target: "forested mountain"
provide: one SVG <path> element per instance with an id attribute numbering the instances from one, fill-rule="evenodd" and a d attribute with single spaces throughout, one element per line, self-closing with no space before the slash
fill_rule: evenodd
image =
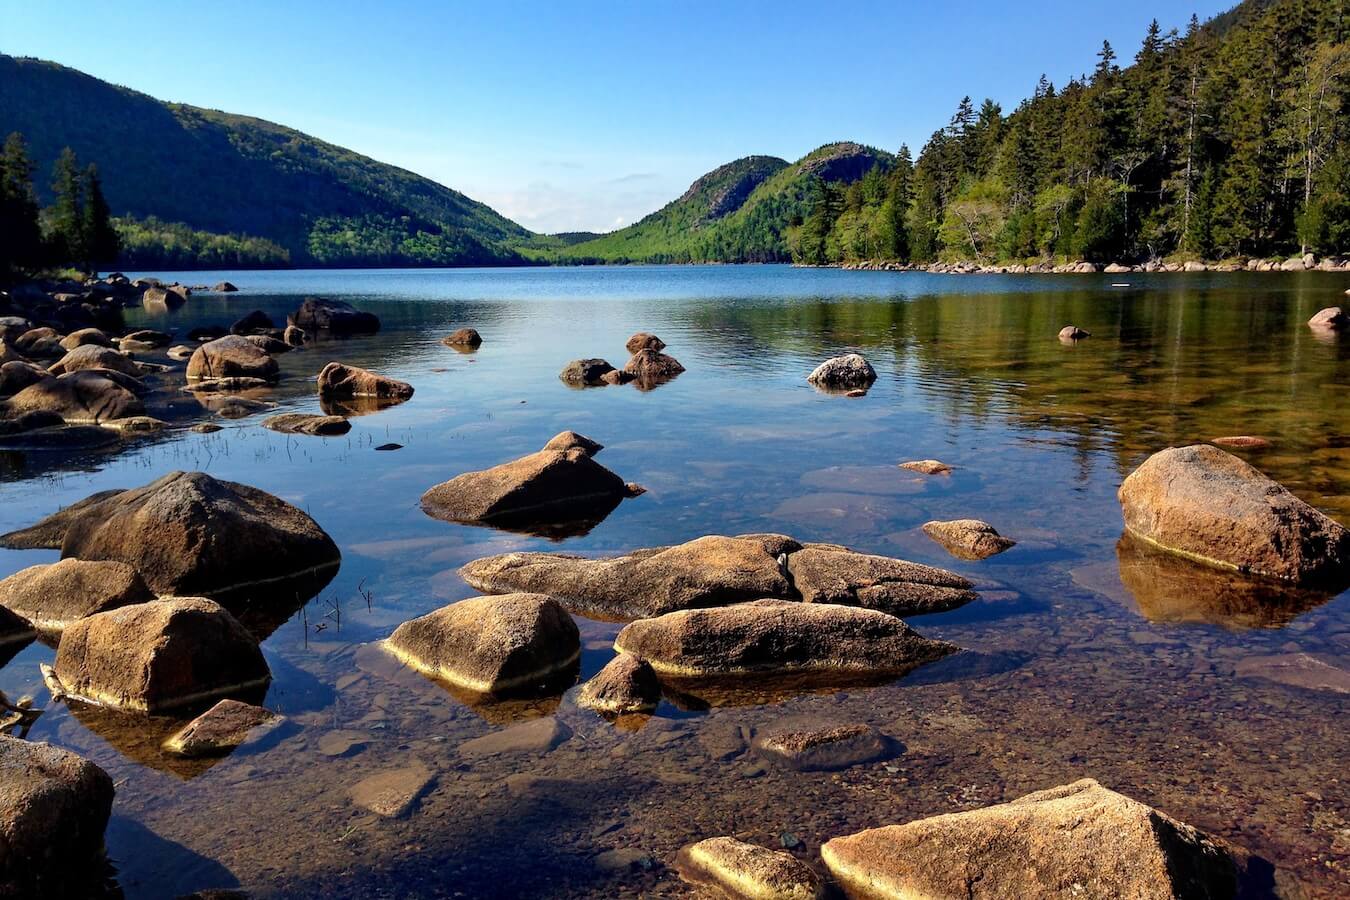
<path id="1" fill-rule="evenodd" d="M 533 239 L 533 234 L 484 205 L 430 180 L 270 122 L 158 100 L 50 62 L 0 55 L 0 135 L 22 132 L 37 170 L 38 200 L 50 201 L 48 173 L 64 147 L 71 147 L 82 161 L 98 164 L 112 214 L 129 219 L 143 253 L 170 222 L 182 234 L 196 231 L 198 246 L 224 242 L 240 248 L 262 247 L 270 256 L 279 245 L 294 264 L 355 265 L 470 265 L 521 261 L 513 246 Z"/>
<path id="2" fill-rule="evenodd" d="M 557 262 L 636 262 L 653 263 L 786 261 L 791 257 L 786 235 L 790 226 L 807 212 L 814 183 L 844 185 L 854 182 L 875 168 L 890 166 L 891 154 L 853 143 L 839 143 L 822 146 L 794 164 L 769 156 L 750 156 L 722 166 L 697 179 L 683 196 L 633 225 L 548 255 Z"/>
<path id="3" fill-rule="evenodd" d="M 1163 33 L 1154 21 L 1129 66 L 1122 66 L 1113 47 L 1103 44 L 1095 71 L 1058 88 L 1042 77 L 1032 96 L 1007 115 L 991 100 L 976 108 L 967 97 L 946 127 L 934 133 L 912 166 L 904 149 L 896 166 L 848 187 L 817 182 L 810 212 L 790 236 L 795 260 L 814 263 L 875 259 L 927 262 L 942 258 L 984 262 L 1079 258 L 1097 262 L 1180 256 L 1210 258 L 1281 255 L 1306 249 L 1322 254 L 1350 252 L 1350 5 L 1344 0 L 1249 0 L 1204 25 L 1194 19 L 1184 33 Z"/>

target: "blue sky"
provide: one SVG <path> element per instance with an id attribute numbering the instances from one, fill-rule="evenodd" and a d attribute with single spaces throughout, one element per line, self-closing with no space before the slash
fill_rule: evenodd
<path id="1" fill-rule="evenodd" d="M 1193 11 L 1205 20 L 1237 0 L 1188 0 L 1184 3 L 1072 0 L 805 3 L 735 2 L 433 2 L 429 0 L 152 3 L 145 0 L 0 0 L 0 52 L 51 59 L 158 97 L 267 118 L 425 175 L 484 201 L 535 231 L 606 230 L 628 224 L 677 196 L 701 173 L 738 157 L 759 152 L 794 159 L 823 143 L 847 138 L 893 150 L 906 141 L 915 152 L 946 121 L 962 96 L 992 97 L 1009 109 L 1030 92 L 1043 71 L 1057 84 L 1090 69 L 1104 37 L 1125 61 L 1132 57 L 1150 19 L 1182 29 Z"/>

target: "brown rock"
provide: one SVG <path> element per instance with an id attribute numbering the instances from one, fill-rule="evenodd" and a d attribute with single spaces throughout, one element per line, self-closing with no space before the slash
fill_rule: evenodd
<path id="1" fill-rule="evenodd" d="M 291 345 L 278 338 L 268 334 L 252 334 L 245 336 L 245 339 L 264 352 L 274 356 L 286 353 L 293 349 Z"/>
<path id="2" fill-rule="evenodd" d="M 166 752 L 186 758 L 197 758 L 225 755 L 251 740 L 255 740 L 284 723 L 284 718 L 264 708 L 230 699 L 223 699 L 168 738 L 163 745 Z"/>
<path id="3" fill-rule="evenodd" d="M 1339 330 L 1350 326 L 1350 315 L 1347 315 L 1341 307 L 1330 307 L 1321 310 L 1312 317 L 1307 324 L 1314 329 Z"/>
<path id="4" fill-rule="evenodd" d="M 118 607 L 150 601 L 155 597 L 134 569 L 120 562 L 64 559 L 56 563 L 25 568 L 0 582 L 0 604 L 31 621 L 38 630 L 49 633 L 62 631 L 70 622 Z"/>
<path id="5" fill-rule="evenodd" d="M 146 289 L 142 295 L 142 304 L 145 309 L 152 312 L 162 312 L 180 307 L 185 302 L 186 296 L 180 292 L 157 286 L 153 286 Z"/>
<path id="6" fill-rule="evenodd" d="M 759 539 L 707 536 L 678 546 L 639 551 L 626 556 L 599 560 L 547 553 L 512 553 L 476 560 L 459 569 L 462 577 L 471 585 L 488 593 L 521 590 L 547 594 L 580 614 L 623 620 L 655 616 L 677 610 L 737 603 L 768 597 L 788 597 L 792 589 L 771 547 Z"/>
<path id="7" fill-rule="evenodd" d="M 1086 338 L 1092 335 L 1088 332 L 1074 325 L 1065 325 L 1058 334 L 1059 341 L 1072 343 Z"/>
<path id="8" fill-rule="evenodd" d="M 228 335 L 203 344 L 197 348 L 188 362 L 186 375 L 189 381 L 234 378 L 255 378 L 267 382 L 275 381 L 279 374 L 278 364 L 271 356 L 246 338 L 238 335 Z"/>
<path id="9" fill-rule="evenodd" d="M 889 757 L 894 755 L 894 743 L 874 728 L 864 724 L 825 727 L 798 727 L 777 728 L 757 735 L 752 746 L 760 756 L 797 771 L 833 771 Z"/>
<path id="10" fill-rule="evenodd" d="M 302 347 L 309 339 L 307 333 L 302 329 L 294 325 L 288 325 L 284 330 L 282 340 L 291 347 Z"/>
<path id="11" fill-rule="evenodd" d="M 79 619 L 66 625 L 57 653 L 53 672 L 65 695 L 96 704 L 144 712 L 157 713 L 263 687 L 270 681 L 270 672 L 253 636 L 220 605 L 206 599 L 173 597 L 120 608 Z"/>
<path id="12" fill-rule="evenodd" d="M 1227 448 L 1264 449 L 1271 446 L 1271 441 L 1261 437 L 1244 435 L 1227 436 L 1212 438 L 1210 443 Z"/>
<path id="13" fill-rule="evenodd" d="M 227 281 L 216 283 L 212 288 L 212 292 L 217 293 L 230 293 L 237 292 L 239 288 Z"/>
<path id="14" fill-rule="evenodd" d="M 788 555 L 787 564 L 796 590 L 805 602 L 826 603 L 875 609 L 897 617 L 950 610 L 977 599 L 969 581 L 948 571 L 903 560 L 836 549 L 821 545 L 810 545 Z"/>
<path id="15" fill-rule="evenodd" d="M 446 346 L 455 347 L 479 347 L 482 342 L 481 336 L 475 329 L 466 327 L 456 330 L 441 340 Z"/>
<path id="16" fill-rule="evenodd" d="M 660 338 L 653 334 L 645 332 L 638 332 L 631 336 L 626 343 L 626 350 L 631 354 L 636 354 L 643 350 L 658 352 L 665 349 L 667 345 Z"/>
<path id="17" fill-rule="evenodd" d="M 399 818 L 407 815 L 434 781 L 434 773 L 422 761 L 414 759 L 409 765 L 375 774 L 363 779 L 351 788 L 349 795 L 354 803 L 386 818 Z"/>
<path id="18" fill-rule="evenodd" d="M 245 336 L 260 332 L 266 332 L 276 328 L 273 320 L 263 310 L 253 310 L 232 324 L 229 330 L 231 334 Z"/>
<path id="19" fill-rule="evenodd" d="M 204 473 L 173 472 L 144 487 L 87 500 L 42 521 L 33 528 L 3 536 L 7 545 L 61 535 L 62 556 L 88 560 L 117 560 L 135 568 L 150 588 L 164 595 L 218 595 L 245 587 L 275 582 L 335 566 L 341 557 L 335 544 L 311 518 L 286 502 L 253 487 L 216 479 Z"/>
<path id="20" fill-rule="evenodd" d="M 952 467 L 938 460 L 932 459 L 903 462 L 899 464 L 900 468 L 929 475 L 948 475 L 953 471 Z"/>
<path id="21" fill-rule="evenodd" d="M 1157 452 L 1125 479 L 1118 492 L 1127 531 L 1143 541 L 1206 564 L 1300 583 L 1342 579 L 1350 569 L 1350 532 L 1238 458 L 1210 445 L 1196 445 Z"/>
<path id="22" fill-rule="evenodd" d="M 675 358 L 652 349 L 641 349 L 634 353 L 623 369 L 624 373 L 639 381 L 652 383 L 672 379 L 686 370 Z"/>
<path id="23" fill-rule="evenodd" d="M 109 370 L 136 377 L 140 375 L 142 370 L 130 357 L 120 351 L 96 344 L 84 344 L 76 347 L 68 352 L 57 362 L 50 366 L 48 371 L 55 375 L 87 370 Z"/>
<path id="24" fill-rule="evenodd" d="M 785 851 L 775 851 L 727 837 L 716 837 L 697 842 L 680 849 L 676 861 L 676 870 L 682 879 L 694 885 L 736 900 L 816 900 L 825 896 L 824 887 L 818 875 L 804 863 Z"/>
<path id="25" fill-rule="evenodd" d="M 549 440 L 544 446 L 544 451 L 553 451 L 564 452 L 574 449 L 580 449 L 589 456 L 593 456 L 603 450 L 603 445 L 579 433 L 570 430 L 559 433 Z"/>
<path id="26" fill-rule="evenodd" d="M 34 526 L 5 534 L 0 537 L 0 545 L 8 549 L 60 549 L 67 530 L 72 522 L 103 501 L 123 493 L 122 488 L 95 493 L 46 517 Z"/>
<path id="27" fill-rule="evenodd" d="M 380 329 L 380 321 L 374 314 L 359 311 L 345 302 L 321 298 L 310 297 L 305 299 L 299 309 L 288 316 L 288 323 L 310 333 L 326 331 L 334 335 L 374 334 Z"/>
<path id="28" fill-rule="evenodd" d="M 767 599 L 725 607 L 681 611 L 633 622 L 621 629 L 614 647 L 648 661 L 659 674 L 692 677 L 727 674 L 805 672 L 902 674 L 957 650 L 947 642 L 924 638 L 899 619 L 877 611 L 819 603 L 805 603 Z"/>
<path id="29" fill-rule="evenodd" d="M 24 898 L 92 896 L 91 872 L 99 872 L 106 826 L 115 794 L 112 779 L 99 767 L 70 752 L 45 743 L 35 743 L 0 734 L 0 897 Z"/>
<path id="30" fill-rule="evenodd" d="M 77 330 L 72 332 L 60 341 L 60 346 L 68 351 L 81 346 L 91 345 L 105 347 L 114 347 L 114 341 L 100 329 L 91 327 Z"/>
<path id="31" fill-rule="evenodd" d="M 620 477 L 595 461 L 586 446 L 579 443 L 568 450 L 546 449 L 486 470 L 465 473 L 431 488 L 421 496 L 423 510 L 433 517 L 456 522 L 496 524 L 503 527 L 544 528 L 550 524 L 571 522 L 586 523 L 603 519 L 627 494 L 624 482 Z"/>
<path id="32" fill-rule="evenodd" d="M 398 626 L 386 645 L 396 657 L 419 671 L 475 693 L 494 694 L 534 687 L 572 669 L 580 656 L 579 630 L 565 610 L 550 598 L 534 594 L 511 594 L 476 598 L 460 601 Z"/>
<path id="33" fill-rule="evenodd" d="M 145 351 L 157 349 L 168 345 L 172 339 L 169 334 L 154 330 L 144 329 L 132 332 L 122 337 L 119 342 L 120 348 L 125 352 Z"/>
<path id="34" fill-rule="evenodd" d="M 925 533 L 955 557 L 967 560 L 981 560 L 1000 553 L 1014 546 L 1016 542 L 1000 535 L 991 525 L 977 519 L 960 519 L 949 521 L 929 521 L 922 526 Z"/>
<path id="35" fill-rule="evenodd" d="M 11 345 L 8 341 L 0 340 L 0 365 L 12 362 L 26 362 L 26 357 Z"/>
<path id="36" fill-rule="evenodd" d="M 854 353 L 831 358 L 818 366 L 807 378 L 808 382 L 818 387 L 826 389 L 847 389 L 859 387 L 869 387 L 877 378 L 875 371 L 868 361 L 859 354 Z"/>
<path id="37" fill-rule="evenodd" d="M 822 847 L 822 858 L 846 893 L 857 898 L 929 897 L 994 898 L 1054 898 L 1068 896 L 1091 898 L 1231 898 L 1238 895 L 1239 865 L 1231 848 L 1197 830 L 1087 779 L 991 807 L 865 831 L 829 841 Z"/>
<path id="38" fill-rule="evenodd" d="M 39 327 L 28 330 L 17 337 L 14 341 L 15 348 L 26 356 L 31 358 L 44 357 L 48 358 L 61 356 L 64 350 L 60 343 L 62 336 L 51 327 Z"/>
<path id="39" fill-rule="evenodd" d="M 607 372 L 601 376 L 601 382 L 608 385 L 621 385 L 626 384 L 634 380 L 634 376 L 622 370 L 615 369 Z"/>
<path id="40" fill-rule="evenodd" d="M 206 434 L 211 434 L 222 430 L 222 426 L 217 425 L 210 423 L 199 423 L 192 426 L 189 430 L 195 433 Z"/>
<path id="41" fill-rule="evenodd" d="M 39 365 L 25 361 L 13 359 L 0 364 L 0 397 L 11 396 L 34 384 L 50 378 L 50 373 Z"/>
<path id="42" fill-rule="evenodd" d="M 656 709 L 661 697 L 660 684 L 653 669 L 644 661 L 627 654 L 619 653 L 599 672 L 584 684 L 577 697 L 577 705 L 597 712 L 614 715 L 652 711 Z"/>
<path id="43" fill-rule="evenodd" d="M 605 360 L 597 358 L 574 360 L 569 362 L 560 373 L 559 378 L 566 383 L 576 386 L 592 386 L 604 383 L 603 379 L 606 374 L 614 371 L 614 367 Z"/>
<path id="44" fill-rule="evenodd" d="M 571 729 L 554 717 L 543 717 L 502 729 L 464 742 L 458 748 L 459 755 L 469 759 L 479 759 L 500 754 L 543 753 L 550 751 L 571 737 L 573 733 Z"/>
<path id="45" fill-rule="evenodd" d="M 363 397 L 402 401 L 413 397 L 414 389 L 410 384 L 380 375 L 358 367 L 331 362 L 322 369 L 317 377 L 318 392 L 321 396 L 335 399 Z"/>
<path id="46" fill-rule="evenodd" d="M 348 433 L 351 428 L 350 422 L 344 417 L 297 413 L 275 415 L 262 421 L 262 425 L 271 430 L 289 434 L 301 434 L 319 436 L 336 436 Z"/>
<path id="47" fill-rule="evenodd" d="M 145 407 L 135 393 L 105 374 L 105 370 L 93 371 L 86 370 L 44 379 L 25 388 L 11 397 L 8 404 L 11 415 L 41 411 L 57 413 L 68 423 L 93 423 L 145 414 Z"/>

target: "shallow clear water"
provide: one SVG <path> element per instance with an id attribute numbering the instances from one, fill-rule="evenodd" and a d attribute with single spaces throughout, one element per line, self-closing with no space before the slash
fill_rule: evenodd
<path id="1" fill-rule="evenodd" d="M 233 280 L 241 294 L 196 297 L 167 317 L 132 316 L 129 324 L 185 332 L 263 308 L 279 320 L 307 294 L 341 297 L 382 317 L 382 333 L 280 356 L 284 382 L 260 396 L 286 409 L 317 411 L 311 376 L 333 358 L 413 382 L 411 402 L 357 418 L 344 438 L 285 437 L 258 427 L 263 412 L 205 436 L 179 430 L 87 456 L 0 453 L 0 532 L 20 527 L 99 489 L 137 486 L 178 468 L 257 485 L 306 509 L 342 547 L 339 576 L 263 644 L 275 678 L 266 701 L 299 727 L 212 765 L 172 763 L 156 745 L 179 722 L 124 720 L 52 704 L 28 736 L 73 748 L 104 766 L 119 784 L 108 848 L 127 897 L 157 897 L 238 884 L 259 896 L 677 896 L 685 890 L 668 867 L 682 843 L 724 833 L 775 845 L 789 831 L 809 861 L 825 839 L 861 828 L 981 806 L 1087 776 L 1252 849 L 1275 864 L 1280 882 L 1321 898 L 1350 893 L 1347 694 L 1272 680 L 1268 657 L 1302 654 L 1350 668 L 1350 596 L 1270 602 L 1205 574 L 1137 560 L 1119 541 L 1118 482 L 1148 454 L 1163 447 L 1239 433 L 1269 437 L 1270 449 L 1236 452 L 1342 522 L 1350 522 L 1350 337 L 1321 341 L 1302 323 L 1350 286 L 1338 275 L 1234 275 L 1112 276 L 936 276 L 761 266 L 428 271 L 169 273 L 187 283 Z M 518 548 L 603 553 L 746 531 L 775 531 L 944 566 L 978 581 L 983 600 L 955 612 L 911 619 L 915 628 L 973 651 L 889 685 L 693 711 L 665 703 L 654 718 L 617 728 L 561 699 L 476 709 L 368 647 L 403 621 L 472 594 L 455 569 L 472 558 Z M 565 428 L 605 443 L 600 462 L 649 492 L 624 503 L 588 534 L 561 542 L 431 520 L 417 502 L 431 484 L 531 452 Z M 870 722 L 905 745 L 898 758 L 830 773 L 783 773 L 740 749 L 740 733 L 788 721 Z M 688 372 L 650 392 L 626 386 L 573 391 L 556 378 L 567 360 L 598 355 L 622 366 L 625 339 L 638 329 L 658 333 Z M 437 775 L 408 818 L 381 820 L 347 799 L 352 783 L 417 758 Z M 954 559 L 917 529 L 925 520 L 981 517 L 1020 544 L 978 564 Z M 471 758 L 463 742 L 540 714 L 557 716 L 573 733 L 553 750 Z M 862 399 L 816 393 L 804 376 L 826 356 L 860 349 L 881 377 Z M 35 643 L 0 668 L 0 691 L 47 700 L 37 669 L 54 651 Z M 605 664 L 616 625 L 582 620 L 583 680 Z M 958 467 L 950 478 L 915 477 L 895 464 L 932 456 Z M 0 551 L 0 576 L 58 556 L 54 551 Z M 319 740 L 334 729 L 360 733 L 363 743 L 345 756 L 326 756 Z M 456 353 L 439 338 L 467 324 L 485 336 L 477 353 Z M 188 397 L 155 410 L 177 419 L 206 414 Z M 1072 347 L 1054 337 L 1070 321 L 1094 336 Z"/>

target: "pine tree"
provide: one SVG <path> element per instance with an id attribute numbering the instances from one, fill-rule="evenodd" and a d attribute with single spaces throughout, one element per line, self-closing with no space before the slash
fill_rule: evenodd
<path id="1" fill-rule="evenodd" d="M 77 262 L 86 258 L 82 231 L 83 219 L 83 183 L 77 158 L 73 150 L 68 147 L 62 151 L 55 164 L 52 188 L 55 200 L 49 212 L 49 239 L 53 260 L 63 263 Z"/>
<path id="2" fill-rule="evenodd" d="M 37 205 L 32 183 L 33 167 L 27 153 L 26 143 L 20 134 L 14 132 L 7 139 L 0 153 L 0 282 L 7 282 L 25 274 L 35 272 L 42 264 L 43 245 Z"/>
<path id="3" fill-rule="evenodd" d="M 113 264 L 120 250 L 119 236 L 111 221 L 110 210 L 102 192 L 101 182 L 95 165 L 90 164 L 85 172 L 82 184 L 83 202 L 81 211 L 80 238 L 82 257 L 76 261 L 82 264 L 86 271 L 95 272 L 101 264 Z"/>

